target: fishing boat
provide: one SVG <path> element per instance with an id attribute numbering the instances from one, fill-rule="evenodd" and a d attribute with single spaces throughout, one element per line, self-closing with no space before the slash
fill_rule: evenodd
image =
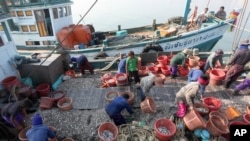
<path id="1" fill-rule="evenodd" d="M 224 21 L 214 17 L 214 12 L 211 11 L 209 16 L 207 22 L 193 25 L 187 28 L 190 24 L 188 18 L 191 0 L 187 0 L 185 13 L 183 17 L 181 16 L 170 18 L 167 23 L 157 23 L 154 19 L 152 25 L 126 29 L 122 29 L 120 25 L 117 30 L 110 31 L 96 32 L 92 26 L 76 24 L 74 25 L 71 18 L 72 18 L 69 11 L 67 15 L 67 7 L 70 12 L 70 5 L 73 3 L 69 0 L 61 2 L 54 0 L 49 1 L 36 1 L 28 3 L 22 3 L 18 5 L 13 4 L 8 6 L 10 10 L 11 15 L 16 14 L 18 15 L 14 19 L 14 23 L 22 27 L 22 31 L 13 34 L 13 38 L 18 38 L 18 41 L 15 41 L 20 54 L 28 54 L 28 49 L 33 53 L 39 49 L 57 49 L 61 47 L 69 51 L 71 55 L 75 56 L 82 54 L 92 59 L 101 58 L 97 55 L 104 52 L 106 56 L 112 57 L 120 53 L 125 53 L 132 49 L 137 54 L 144 52 L 161 51 L 167 52 L 178 51 L 188 48 L 197 48 L 201 51 L 211 51 L 215 45 L 222 37 L 228 27 L 228 22 L 229 24 L 233 19 L 228 19 Z M 33 23 L 35 25 L 27 26 L 30 32 L 24 32 L 23 30 L 26 29 L 22 24 L 27 20 Z M 22 19 L 18 14 L 21 10 L 22 13 L 30 13 L 30 17 L 24 14 Z M 39 18 L 39 13 L 45 15 L 45 18 Z M 57 19 L 55 19 L 55 13 L 59 14 Z M 67 17 L 63 17 L 59 16 L 61 14 Z M 34 26 L 35 31 L 31 31 Z M 43 32 L 44 27 L 47 32 Z M 25 35 L 24 37 L 20 38 L 21 35 Z M 64 7 L 63 10 L 59 8 Z M 56 42 L 59 44 L 52 44 Z"/>
<path id="2" fill-rule="evenodd" d="M 16 66 L 12 63 L 13 56 L 18 55 L 18 53 L 14 42 L 12 38 L 9 30 L 8 21 L 12 19 L 11 18 L 7 12 L 1 9 L 0 12 L 0 22 L 2 26 L 1 27 L 2 31 L 0 33 L 0 54 L 1 58 L 0 65 L 0 82 L 6 78 L 10 76 L 17 76 L 18 74 L 16 70 Z M 0 85 L 0 90 L 4 89 L 3 88 L 3 86 L 1 83 Z"/>

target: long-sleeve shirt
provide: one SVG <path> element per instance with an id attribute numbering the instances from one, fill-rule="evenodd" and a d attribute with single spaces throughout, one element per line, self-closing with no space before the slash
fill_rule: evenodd
<path id="1" fill-rule="evenodd" d="M 118 65 L 118 73 L 126 73 L 126 58 L 122 58 L 124 59 L 121 59 Z"/>
<path id="2" fill-rule="evenodd" d="M 185 86 L 180 89 L 177 93 L 176 96 L 176 100 L 177 102 L 181 100 L 182 101 L 186 103 L 190 106 L 194 105 L 193 104 L 193 100 L 198 93 L 204 93 L 205 89 L 205 86 L 202 86 L 198 83 L 200 82 L 193 82 L 189 83 Z"/>
<path id="3" fill-rule="evenodd" d="M 223 57 L 222 59 L 223 56 L 222 55 L 216 56 L 216 53 L 214 52 L 207 58 L 207 62 L 208 62 L 210 67 L 213 68 L 215 67 L 216 63 L 216 61 L 219 61 L 222 66 L 223 64 Z"/>
<path id="4" fill-rule="evenodd" d="M 118 114 L 124 109 L 125 109 L 131 114 L 133 114 L 133 110 L 132 109 L 128 103 L 128 102 L 123 96 L 119 96 L 115 98 L 112 102 L 107 105 L 106 109 L 105 109 L 107 113 L 111 116 Z"/>
<path id="5" fill-rule="evenodd" d="M 190 70 L 188 74 L 188 82 L 190 82 L 197 81 L 199 77 L 203 74 L 204 74 L 202 70 L 193 68 L 193 69 Z"/>
<path id="6" fill-rule="evenodd" d="M 38 125 L 34 126 L 31 126 L 33 127 L 29 129 L 26 134 L 28 141 L 48 141 L 48 138 L 54 138 L 55 136 L 55 132 L 51 130 L 48 126 L 42 125 Z"/>
<path id="7" fill-rule="evenodd" d="M 250 50 L 248 49 L 242 49 L 237 51 L 236 51 L 232 58 L 230 60 L 228 64 L 229 65 L 234 65 L 236 64 L 244 66 L 244 65 L 250 61 Z"/>
<path id="8" fill-rule="evenodd" d="M 186 61 L 186 57 L 184 53 L 182 52 L 181 52 L 177 54 L 173 56 L 173 57 L 170 62 L 171 67 L 172 66 L 181 65 L 185 66 Z"/>

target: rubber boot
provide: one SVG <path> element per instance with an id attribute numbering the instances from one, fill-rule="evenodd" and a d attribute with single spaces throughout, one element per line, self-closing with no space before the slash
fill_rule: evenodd
<path id="1" fill-rule="evenodd" d="M 180 118 L 184 117 L 186 113 L 187 110 L 186 105 L 185 103 L 178 103 L 178 109 L 176 113 L 176 116 Z"/>

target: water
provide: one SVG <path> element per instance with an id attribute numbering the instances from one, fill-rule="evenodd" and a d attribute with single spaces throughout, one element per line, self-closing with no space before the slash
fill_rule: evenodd
<path id="1" fill-rule="evenodd" d="M 122 28 L 129 28 L 138 26 L 151 25 L 155 18 L 157 23 L 164 23 L 170 18 L 176 16 L 183 16 L 186 2 L 186 0 L 98 0 L 95 6 L 91 10 L 84 18 L 81 22 L 83 24 L 93 24 L 96 30 L 97 31 L 116 30 L 119 24 Z M 217 11 L 220 6 L 224 6 L 228 16 L 234 8 L 243 8 L 243 5 L 246 0 L 192 0 L 191 9 L 198 5 L 198 13 L 201 13 L 205 7 L 209 7 L 209 11 Z M 96 0 L 73 0 L 74 3 L 72 7 L 72 11 L 74 23 L 78 23 L 82 16 L 84 16 L 87 11 Z M 221 40 L 217 44 L 213 50 L 220 48 L 226 51 L 231 51 L 233 42 L 235 37 L 235 32 L 227 32 Z M 246 22 L 247 18 L 250 12 L 250 2 L 245 4 L 247 4 L 246 12 L 244 14 L 244 19 L 242 23 L 242 28 L 246 24 L 245 30 L 242 35 L 240 39 L 250 38 L 250 24 L 249 19 L 247 23 Z M 190 13 L 192 13 L 192 9 Z"/>

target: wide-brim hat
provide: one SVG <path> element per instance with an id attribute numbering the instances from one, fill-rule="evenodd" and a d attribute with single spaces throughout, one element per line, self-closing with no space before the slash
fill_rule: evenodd
<path id="1" fill-rule="evenodd" d="M 241 41 L 241 45 L 250 45 L 250 44 L 248 39 Z"/>

